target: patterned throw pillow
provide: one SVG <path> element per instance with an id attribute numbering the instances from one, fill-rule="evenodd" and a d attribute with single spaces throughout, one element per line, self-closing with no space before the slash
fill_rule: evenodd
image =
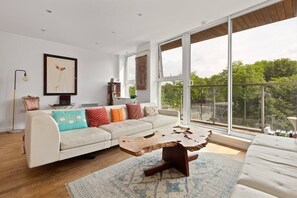
<path id="1" fill-rule="evenodd" d="M 123 112 L 122 108 L 118 108 L 120 109 L 109 109 L 111 110 L 111 114 L 112 122 L 116 122 L 123 121 L 124 119 Z"/>
<path id="2" fill-rule="evenodd" d="M 83 110 L 75 110 L 71 111 L 53 111 L 52 114 L 54 119 L 57 123 L 60 131 L 61 132 L 69 130 L 84 128 L 88 127 L 87 124 L 85 116 L 85 111 Z"/>
<path id="3" fill-rule="evenodd" d="M 130 104 L 126 104 L 127 109 L 128 113 L 128 118 L 131 119 L 136 119 L 143 118 L 143 114 L 141 110 L 141 105 L 139 104 L 134 103 Z"/>
<path id="4" fill-rule="evenodd" d="M 158 115 L 158 110 L 157 106 L 145 106 L 144 108 L 144 112 L 145 116 L 153 116 Z"/>
<path id="5" fill-rule="evenodd" d="M 33 97 L 27 96 L 29 97 L 25 97 L 24 96 L 23 101 L 25 108 L 26 111 L 38 110 L 39 108 L 39 97 Z"/>
<path id="6" fill-rule="evenodd" d="M 106 109 L 103 107 L 104 108 L 100 108 L 86 109 L 87 122 L 88 122 L 89 127 L 97 127 L 101 125 L 110 124 L 110 121 L 108 117 Z"/>

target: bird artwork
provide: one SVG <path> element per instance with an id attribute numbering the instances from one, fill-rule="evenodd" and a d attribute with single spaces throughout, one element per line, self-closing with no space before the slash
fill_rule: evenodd
<path id="1" fill-rule="evenodd" d="M 56 69 L 57 69 L 62 72 L 63 71 L 67 68 L 56 65 Z"/>
<path id="2" fill-rule="evenodd" d="M 62 76 L 63 72 L 66 68 L 67 67 L 62 67 L 58 65 L 56 65 L 56 68 L 60 73 L 58 80 L 58 85 L 57 83 L 56 90 L 59 92 L 63 92 L 63 85 L 61 81 Z"/>

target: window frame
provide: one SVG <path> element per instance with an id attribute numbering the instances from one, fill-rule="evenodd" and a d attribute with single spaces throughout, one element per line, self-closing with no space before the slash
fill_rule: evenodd
<path id="1" fill-rule="evenodd" d="M 227 135 L 234 135 L 234 131 L 232 129 L 232 85 L 233 87 L 232 80 L 232 36 L 233 32 L 232 25 L 233 19 L 251 13 L 260 9 L 265 8 L 274 4 L 281 2 L 283 0 L 270 0 L 259 4 L 227 16 L 217 20 L 211 23 L 203 25 L 193 30 L 189 31 L 165 41 L 158 44 L 158 104 L 160 108 L 161 102 L 161 82 L 167 81 L 171 81 L 180 80 L 184 82 L 184 86 L 183 90 L 184 94 L 184 101 L 189 101 L 191 96 L 189 87 L 191 86 L 190 82 L 191 66 L 191 49 L 189 50 L 188 48 L 191 44 L 191 40 L 187 39 L 187 36 L 203 31 L 227 22 L 228 28 L 228 52 L 227 56 L 228 80 L 228 127 L 226 131 Z M 178 39 L 182 39 L 182 76 L 176 76 L 164 77 L 163 73 L 162 56 L 161 46 L 174 41 Z M 186 119 L 183 120 L 183 124 L 188 124 L 190 115 L 190 105 L 184 105 L 184 112 L 186 115 Z M 244 136 L 244 134 L 238 134 L 238 136 Z"/>
<path id="2" fill-rule="evenodd" d="M 136 53 L 130 53 L 125 56 L 125 64 L 124 71 L 125 69 L 124 76 L 124 90 L 125 90 L 124 92 L 126 97 L 130 97 L 129 92 L 129 88 L 132 84 L 132 86 L 136 86 L 136 80 L 129 80 L 128 77 L 129 71 L 128 62 L 128 58 L 131 57 L 135 56 L 134 60 L 136 57 Z M 135 65 L 135 72 L 136 70 L 136 63 Z"/>
<path id="3" fill-rule="evenodd" d="M 162 53 L 161 46 L 175 41 L 181 39 L 182 41 L 182 36 L 178 36 L 173 38 L 158 44 L 158 76 L 158 81 L 171 81 L 182 80 L 184 79 L 184 75 L 183 66 L 182 67 L 182 74 L 180 75 L 170 76 L 166 76 L 164 77 L 163 65 L 162 58 Z"/>

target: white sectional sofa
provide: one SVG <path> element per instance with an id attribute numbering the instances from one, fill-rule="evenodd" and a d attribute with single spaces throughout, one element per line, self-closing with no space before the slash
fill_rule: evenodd
<path id="1" fill-rule="evenodd" d="M 245 162 L 233 191 L 232 197 L 237 198 L 252 198 L 256 197 L 267 198 L 277 197 L 290 198 L 297 198 L 297 139 L 272 136 L 262 134 L 256 136 L 253 141 L 247 152 Z"/>
<path id="2" fill-rule="evenodd" d="M 124 114 L 124 121 L 117 122 L 106 125 L 102 125 L 97 128 L 86 128 L 60 132 L 57 124 L 51 115 L 52 110 L 45 110 L 31 111 L 26 113 L 25 144 L 28 166 L 31 168 L 77 156 L 96 151 L 108 148 L 112 146 L 118 145 L 118 138 L 125 135 L 140 136 L 144 136 L 149 135 L 161 128 L 171 127 L 179 124 L 180 115 L 178 111 L 170 110 L 158 110 L 159 114 L 155 116 L 145 117 L 137 120 L 127 119 L 127 110 L 125 105 L 117 105 L 113 106 L 105 106 L 109 118 L 111 117 L 110 113 L 110 109 L 123 108 Z M 151 106 L 154 104 L 141 104 L 142 109 L 143 111 L 144 106 Z M 64 109 L 57 111 L 65 111 Z"/>

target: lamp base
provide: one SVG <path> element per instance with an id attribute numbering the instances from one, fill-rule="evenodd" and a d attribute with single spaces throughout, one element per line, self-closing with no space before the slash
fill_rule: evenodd
<path id="1" fill-rule="evenodd" d="M 9 133 L 17 133 L 24 132 L 24 129 L 16 129 L 7 131 Z"/>

